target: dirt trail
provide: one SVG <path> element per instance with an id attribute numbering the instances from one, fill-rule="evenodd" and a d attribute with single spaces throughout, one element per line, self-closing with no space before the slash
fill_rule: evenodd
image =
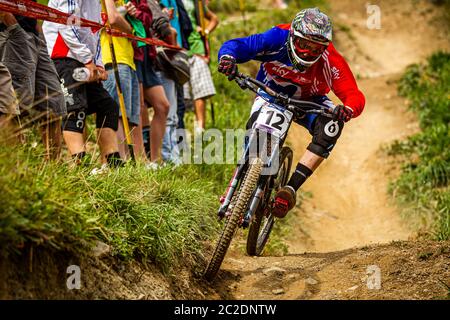
<path id="1" fill-rule="evenodd" d="M 391 204 L 386 192 L 389 179 L 392 175 L 388 160 L 379 149 L 394 140 L 407 136 L 419 130 L 413 116 L 407 112 L 405 101 L 397 96 L 395 81 L 407 65 L 420 61 L 436 50 L 449 48 L 449 36 L 436 19 L 439 8 L 433 7 L 425 1 L 377 1 L 382 13 L 381 30 L 369 30 L 366 25 L 367 13 L 365 0 L 340 0 L 330 2 L 336 27 L 336 46 L 348 60 L 355 74 L 360 78 L 358 82 L 367 99 L 366 109 L 362 116 L 348 125 L 331 157 L 303 187 L 310 195 L 297 210 L 292 234 L 287 239 L 290 255 L 280 258 L 274 257 L 252 258 L 244 256 L 241 250 L 234 248 L 228 255 L 222 267 L 224 271 L 216 283 L 216 290 L 221 298 L 240 299 L 320 299 L 411 298 L 424 299 L 435 298 L 446 294 L 444 287 L 440 285 L 440 280 L 450 280 L 449 254 L 445 249 L 445 244 L 421 244 L 413 242 L 384 245 L 394 241 L 411 239 L 412 233 L 402 221 L 395 205 Z M 369 265 L 380 266 L 383 280 L 389 282 L 380 290 L 369 290 L 362 283 L 367 281 L 366 271 Z M 290 143 L 294 150 L 304 150 L 310 141 L 310 137 L 304 129 L 297 127 L 291 133 Z M 433 263 L 422 259 L 423 255 L 434 258 Z M 339 26 L 348 26 L 350 31 Z"/>
<path id="2" fill-rule="evenodd" d="M 367 99 L 365 111 L 362 116 L 348 124 L 332 155 L 305 185 L 304 190 L 312 193 L 312 198 L 306 199 L 298 213 L 298 226 L 303 232 L 292 237 L 289 242 L 291 252 L 298 253 L 306 251 L 329 252 L 378 243 L 385 243 L 395 240 L 407 240 L 411 233 L 402 222 L 395 206 L 389 203 L 389 198 L 386 193 L 390 173 L 386 158 L 380 151 L 381 147 L 397 139 L 406 137 L 418 130 L 413 115 L 407 112 L 404 100 L 397 96 L 395 81 L 399 75 L 409 64 L 420 61 L 438 49 L 449 47 L 448 35 L 444 32 L 440 34 L 436 25 L 429 23 L 436 14 L 435 8 L 423 2 L 416 5 L 411 1 L 400 1 L 396 3 L 388 1 L 378 1 L 382 16 L 381 30 L 369 30 L 366 25 L 367 19 L 366 2 L 341 0 L 331 2 L 336 26 L 345 25 L 350 28 L 350 32 L 336 32 L 337 47 L 347 58 L 356 75 L 362 78 L 358 82 Z M 295 150 L 304 150 L 311 140 L 305 130 L 296 126 L 291 135 L 300 138 L 290 139 Z M 433 38 L 422 35 L 435 34 Z"/>

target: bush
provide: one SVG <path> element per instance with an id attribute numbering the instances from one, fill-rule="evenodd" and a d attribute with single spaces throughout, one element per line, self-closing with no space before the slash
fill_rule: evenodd
<path id="1" fill-rule="evenodd" d="M 429 234 L 438 239 L 445 240 L 450 238 L 450 147 L 450 53 L 439 52 L 429 57 L 427 65 L 414 65 L 409 67 L 399 83 L 399 93 L 410 100 L 412 110 L 418 114 L 422 132 L 411 137 L 407 141 L 397 142 L 391 147 L 390 153 L 394 155 L 403 155 L 407 159 L 403 167 L 402 174 L 399 179 L 392 184 L 391 189 L 399 200 L 408 207 L 406 212 Z"/>

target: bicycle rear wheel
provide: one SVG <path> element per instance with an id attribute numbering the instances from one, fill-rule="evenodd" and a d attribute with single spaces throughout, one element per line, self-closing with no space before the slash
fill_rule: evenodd
<path id="1" fill-rule="evenodd" d="M 276 193 L 279 189 L 281 187 L 286 185 L 288 181 L 293 161 L 293 153 L 291 149 L 287 147 L 283 147 L 280 153 L 280 168 L 277 175 L 274 179 L 270 194 L 266 194 L 263 201 L 260 204 L 250 225 L 247 241 L 247 254 L 251 256 L 260 256 L 263 251 L 275 223 L 275 219 L 271 213 L 271 206 Z"/>

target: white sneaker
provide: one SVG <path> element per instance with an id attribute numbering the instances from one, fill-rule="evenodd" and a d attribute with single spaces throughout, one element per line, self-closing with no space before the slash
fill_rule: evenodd
<path id="1" fill-rule="evenodd" d="M 97 175 L 105 174 L 105 173 L 109 172 L 109 165 L 105 163 L 99 168 L 94 168 L 90 173 L 90 175 L 94 176 Z"/>
<path id="2" fill-rule="evenodd" d="M 152 171 L 156 171 L 161 169 L 161 166 L 158 164 L 154 162 L 150 162 L 146 164 L 145 165 L 145 169 L 148 170 Z"/>
<path id="3" fill-rule="evenodd" d="M 195 123 L 194 126 L 194 134 L 196 137 L 200 137 L 204 134 L 205 130 L 205 129 L 197 125 L 197 123 Z"/>

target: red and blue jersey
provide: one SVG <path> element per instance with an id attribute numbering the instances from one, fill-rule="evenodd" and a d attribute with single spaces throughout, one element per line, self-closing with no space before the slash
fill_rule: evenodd
<path id="1" fill-rule="evenodd" d="M 224 55 L 229 55 L 235 57 L 238 63 L 244 63 L 253 60 L 261 61 L 261 68 L 256 78 L 278 92 L 282 92 L 293 98 L 307 100 L 314 97 L 327 95 L 332 90 L 343 104 L 353 109 L 355 118 L 361 114 L 365 105 L 365 97 L 358 87 L 352 72 L 344 58 L 338 52 L 331 43 L 320 60 L 304 72 L 297 71 L 293 67 L 288 55 L 287 41 L 289 34 L 290 24 L 276 26 L 264 33 L 252 35 L 248 37 L 230 40 L 224 43 L 219 52 L 219 58 Z"/>

